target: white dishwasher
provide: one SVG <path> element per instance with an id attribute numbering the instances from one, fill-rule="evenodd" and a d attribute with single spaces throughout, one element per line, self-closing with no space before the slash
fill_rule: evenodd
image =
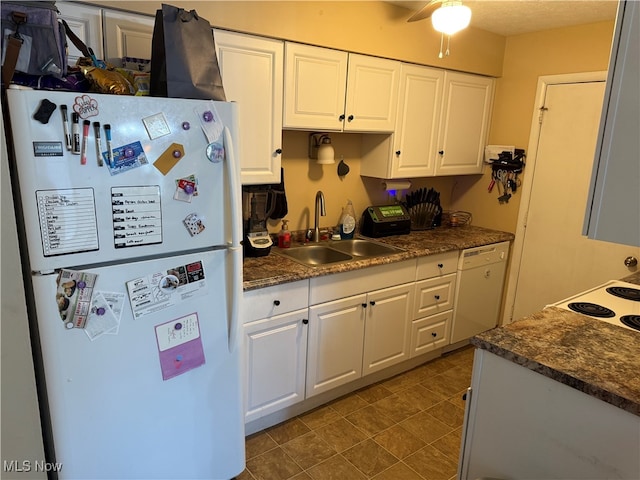
<path id="1" fill-rule="evenodd" d="M 479 333 L 497 326 L 501 304 L 509 246 L 509 241 L 462 250 L 458 263 L 454 314 L 452 326 L 451 340 L 452 344 L 469 338 Z"/>

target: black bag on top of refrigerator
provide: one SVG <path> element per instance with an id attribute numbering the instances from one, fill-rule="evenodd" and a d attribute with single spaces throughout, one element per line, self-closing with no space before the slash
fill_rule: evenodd
<path id="1" fill-rule="evenodd" d="M 216 54 L 213 31 L 209 22 L 197 14 L 195 10 L 187 10 L 162 3 L 162 9 L 156 12 L 152 41 L 150 84 L 150 95 L 160 97 L 199 99 L 226 101 L 222 80 Z"/>

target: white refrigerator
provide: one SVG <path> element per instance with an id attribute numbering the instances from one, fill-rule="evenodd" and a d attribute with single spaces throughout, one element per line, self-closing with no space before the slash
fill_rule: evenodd
<path id="1" fill-rule="evenodd" d="M 29 467 L 46 469 L 64 479 L 230 479 L 245 469 L 239 309 L 242 290 L 241 213 L 236 106 L 232 103 L 192 100 L 11 89 L 7 91 L 13 153 L 11 157 L 12 185 L 16 190 L 16 216 L 20 232 L 23 268 L 29 274 L 26 283 L 31 334 L 36 346 L 37 380 L 45 425 L 46 463 L 33 463 Z"/>

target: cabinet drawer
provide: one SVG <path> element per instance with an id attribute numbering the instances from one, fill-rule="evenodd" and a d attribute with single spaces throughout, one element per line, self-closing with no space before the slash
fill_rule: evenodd
<path id="1" fill-rule="evenodd" d="M 346 297 L 406 283 L 412 282 L 415 277 L 416 260 L 407 260 L 402 262 L 375 266 L 357 270 L 314 278 L 310 279 L 310 287 L 309 306 Z"/>
<path id="2" fill-rule="evenodd" d="M 296 282 L 243 292 L 242 317 L 243 324 L 244 323 L 277 315 L 308 307 L 309 285 L 308 279 Z"/>
<path id="3" fill-rule="evenodd" d="M 413 319 L 417 319 L 423 317 L 446 311 L 453 308 L 456 282 L 456 273 L 420 281 L 415 283 L 415 290 L 413 314 Z"/>
<path id="4" fill-rule="evenodd" d="M 412 321 L 411 344 L 411 358 L 445 346 L 449 344 L 452 316 L 452 311 L 449 311 Z"/>
<path id="5" fill-rule="evenodd" d="M 433 277 L 447 275 L 455 272 L 457 267 L 459 251 L 458 250 L 449 252 L 418 258 L 416 280 L 421 280 Z"/>

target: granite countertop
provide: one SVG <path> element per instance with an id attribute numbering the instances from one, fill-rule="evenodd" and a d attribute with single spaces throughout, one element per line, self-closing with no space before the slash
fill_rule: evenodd
<path id="1" fill-rule="evenodd" d="M 334 264 L 318 267 L 308 267 L 276 253 L 277 247 L 272 247 L 271 253 L 265 257 L 245 258 L 243 268 L 243 286 L 245 291 L 331 274 L 364 268 L 372 266 L 392 263 L 413 258 L 469 248 L 506 241 L 511 241 L 515 238 L 512 233 L 488 229 L 470 225 L 458 227 L 439 227 L 429 230 L 412 232 L 408 234 L 371 239 L 400 249 L 397 253 L 345 263 Z"/>
<path id="2" fill-rule="evenodd" d="M 498 327 L 475 336 L 470 341 L 474 345 L 613 405 L 640 416 L 640 333 L 564 309 L 550 307 L 502 327 Z M 620 280 L 640 285 L 640 271 Z"/>

